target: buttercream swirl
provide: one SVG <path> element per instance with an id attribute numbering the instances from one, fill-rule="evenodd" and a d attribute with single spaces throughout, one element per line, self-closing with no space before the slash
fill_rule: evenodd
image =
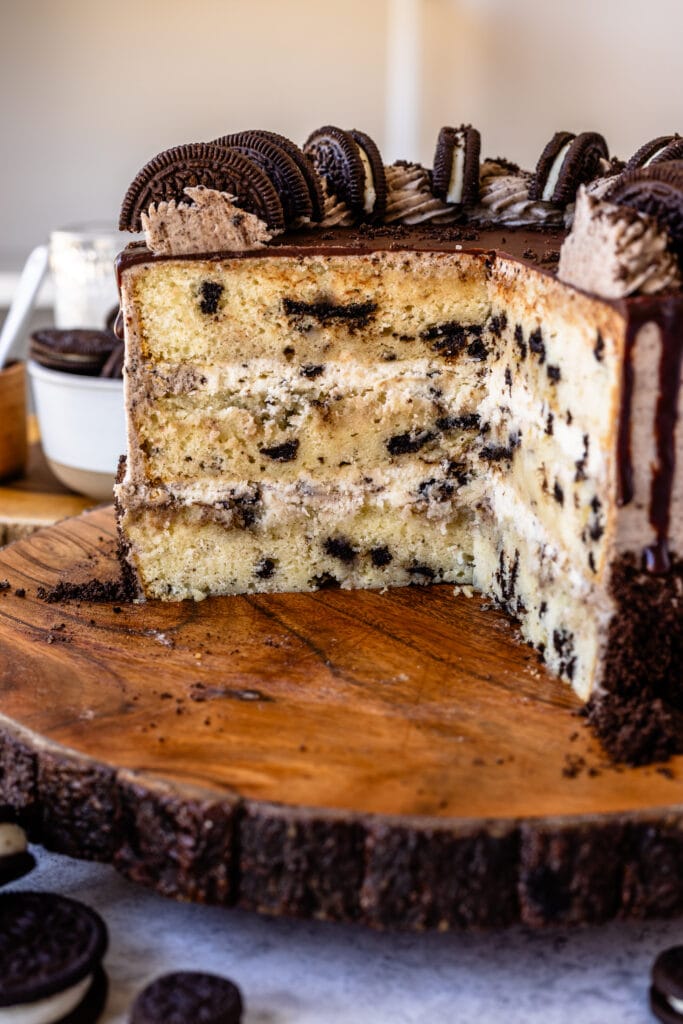
<path id="1" fill-rule="evenodd" d="M 452 224 L 460 217 L 459 212 L 435 196 L 432 190 L 431 176 L 428 170 L 418 163 L 401 162 L 385 168 L 387 187 L 387 200 L 385 218 L 386 223 L 399 223 L 409 225 L 415 225 L 429 221 L 435 224 Z"/>
<path id="2" fill-rule="evenodd" d="M 349 227 L 353 226 L 357 223 L 357 219 L 344 201 L 330 191 L 326 180 L 323 177 L 322 184 L 324 199 L 324 216 L 321 222 L 321 227 Z"/>
<path id="3" fill-rule="evenodd" d="M 608 298 L 620 298 L 637 293 L 654 294 L 668 289 L 680 287 L 681 279 L 676 257 L 669 249 L 669 233 L 660 227 L 656 220 L 626 206 L 620 206 L 590 194 L 586 187 L 582 185 L 577 196 L 573 228 L 561 247 L 558 277 L 564 282 Z"/>
<path id="4" fill-rule="evenodd" d="M 512 174 L 508 166 L 492 161 L 486 161 L 481 165 L 480 180 L 480 203 L 471 211 L 469 221 L 487 225 L 532 226 L 543 225 L 550 226 L 563 224 L 563 210 L 548 202 L 530 200 L 529 195 L 529 186 L 532 176 L 528 172 L 520 171 Z"/>

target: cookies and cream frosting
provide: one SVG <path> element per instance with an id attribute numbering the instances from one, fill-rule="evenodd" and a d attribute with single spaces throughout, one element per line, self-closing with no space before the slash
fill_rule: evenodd
<path id="1" fill-rule="evenodd" d="M 274 234 L 263 221 L 253 214 L 241 209 L 235 204 L 235 196 L 202 186 L 184 188 L 184 193 L 190 202 L 163 201 L 151 205 L 146 213 L 142 213 L 141 220 L 148 248 L 157 255 L 173 255 L 220 251 L 229 251 L 260 248 L 270 241 Z"/>
<path id="2" fill-rule="evenodd" d="M 507 167 L 494 161 L 485 161 L 482 165 L 481 171 L 479 204 L 471 211 L 470 219 L 478 223 L 491 225 L 500 224 L 511 226 L 561 226 L 563 218 L 561 209 L 551 203 L 531 199 L 528 193 L 532 175 L 522 171 L 513 172 Z"/>
<path id="3" fill-rule="evenodd" d="M 399 162 L 386 168 L 387 192 L 388 190 L 385 218 L 386 222 L 413 225 L 429 222 L 437 224 L 453 224 L 459 216 L 459 212 L 433 194 L 430 172 L 419 163 Z"/>
<path id="4" fill-rule="evenodd" d="M 561 247 L 558 276 L 561 281 L 605 297 L 615 299 L 638 293 L 651 295 L 680 286 L 681 281 L 677 258 L 669 250 L 669 235 L 653 218 L 625 206 L 619 206 L 590 194 L 583 186 L 578 193 L 572 230 Z"/>

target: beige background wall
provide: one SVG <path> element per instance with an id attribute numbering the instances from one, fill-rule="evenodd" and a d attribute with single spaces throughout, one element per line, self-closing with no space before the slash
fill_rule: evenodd
<path id="1" fill-rule="evenodd" d="M 25 253 L 54 226 L 90 218 L 115 218 L 123 192 L 140 165 L 162 148 L 251 126 L 269 127 L 302 141 L 311 129 L 327 122 L 369 130 L 391 160 L 396 157 L 396 119 L 405 118 L 405 138 L 416 125 L 412 155 L 429 162 L 439 125 L 471 120 L 483 133 L 485 154 L 505 154 L 532 166 L 549 135 L 557 128 L 600 128 L 615 152 L 626 156 L 650 135 L 683 129 L 680 52 L 683 35 L 683 0 L 415 0 L 57 0 L 0 0 L 0 141 L 0 267 L 18 265 Z M 404 90 L 399 111 L 390 102 L 404 69 L 416 69 L 416 85 Z"/>

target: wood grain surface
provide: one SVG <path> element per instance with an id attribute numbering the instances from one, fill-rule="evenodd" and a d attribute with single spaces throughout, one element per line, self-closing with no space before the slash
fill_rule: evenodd
<path id="1" fill-rule="evenodd" d="M 0 628 L 0 799 L 20 809 L 35 838 L 54 850 L 113 862 L 128 876 L 173 896 L 259 910 L 409 928 L 594 921 L 616 916 L 676 913 L 683 909 L 683 789 L 680 763 L 631 770 L 610 765 L 585 727 L 570 689 L 547 674 L 532 651 L 516 641 L 514 626 L 505 616 L 445 586 L 397 589 L 386 593 L 334 591 L 212 599 L 197 604 L 49 603 L 36 595 L 39 587 L 117 578 L 113 512 L 107 507 L 49 527 L 0 552 Z"/>

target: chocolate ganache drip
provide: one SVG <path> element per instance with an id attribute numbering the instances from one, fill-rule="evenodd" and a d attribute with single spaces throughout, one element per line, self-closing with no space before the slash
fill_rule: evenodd
<path id="1" fill-rule="evenodd" d="M 643 551 L 643 565 L 646 570 L 658 574 L 667 572 L 671 567 L 668 537 L 670 528 L 671 504 L 676 466 L 676 426 L 681 374 L 683 367 L 683 299 L 679 300 L 672 296 L 665 302 L 642 299 L 630 306 L 624 358 L 621 411 L 618 439 L 618 499 L 621 506 L 629 504 L 634 498 L 634 471 L 631 439 L 634 384 L 633 354 L 637 337 L 641 329 L 648 323 L 654 323 L 659 331 L 661 340 L 661 353 L 659 365 L 659 389 L 655 413 L 655 440 L 657 459 L 650 490 L 649 521 L 655 533 L 655 542 Z"/>

